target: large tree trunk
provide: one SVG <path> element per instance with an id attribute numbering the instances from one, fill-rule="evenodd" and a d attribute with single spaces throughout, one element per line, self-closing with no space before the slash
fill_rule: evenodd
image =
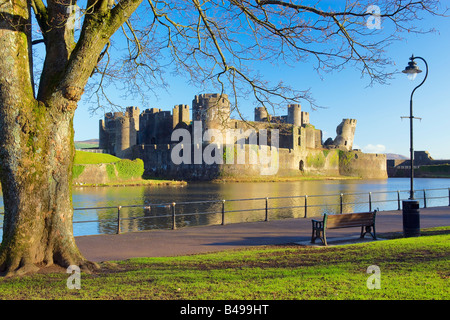
<path id="1" fill-rule="evenodd" d="M 97 264 L 87 261 L 77 248 L 73 234 L 72 218 L 73 214 L 71 190 L 74 153 L 73 134 L 73 116 L 86 84 L 103 49 L 111 36 L 135 10 L 142 0 L 125 0 L 110 10 L 110 0 L 90 0 L 79 39 L 75 44 L 73 28 L 68 22 L 71 11 L 67 9 L 76 1 L 70 0 L 47 1 L 47 8 L 42 0 L 0 0 L 0 178 L 4 199 L 5 213 L 3 227 L 3 238 L 0 248 L 0 272 L 11 275 L 33 272 L 42 267 L 57 264 L 64 267 L 75 264 L 85 271 L 97 268 Z M 31 4 L 44 38 L 46 57 L 37 94 L 34 90 L 32 71 L 31 38 Z"/>
<path id="2" fill-rule="evenodd" d="M 20 120 L 12 123 L 2 123 L 2 129 L 0 135 L 1 141 L 9 141 L 14 138 L 15 142 L 0 145 L 7 153 L 14 156 L 15 160 L 2 161 L 2 171 L 1 178 L 5 207 L 3 239 L 0 251 L 0 265 L 4 272 L 10 275 L 26 273 L 54 263 L 64 267 L 75 265 L 89 269 L 96 266 L 86 261 L 76 246 L 73 234 L 72 223 L 73 210 L 71 196 L 72 165 L 74 155 L 72 121 L 73 117 L 73 111 L 55 115 L 47 111 L 47 106 L 35 103 L 30 105 L 21 107 L 22 112 L 18 116 Z M 18 132 L 18 136 L 11 137 L 11 132 Z M 29 119 L 26 113 L 34 118 Z M 27 121 L 34 122 L 31 126 Z M 11 110 L 16 108 L 7 108 Z"/>
<path id="3" fill-rule="evenodd" d="M 76 245 L 72 229 L 73 210 L 71 197 L 72 169 L 74 155 L 73 136 L 73 115 L 82 91 L 65 85 L 61 91 L 57 81 L 65 67 L 69 54 L 62 57 L 53 68 L 53 75 L 44 78 L 53 78 L 54 84 L 45 83 L 47 98 L 38 102 L 35 97 L 31 72 L 31 28 L 29 7 L 26 0 L 17 0 L 13 2 L 0 0 L 0 167 L 0 178 L 4 200 L 5 211 L 3 227 L 3 238 L 0 249 L 0 270 L 7 275 L 23 274 L 54 263 L 66 267 L 73 264 L 90 269 L 97 266 L 85 260 Z"/>

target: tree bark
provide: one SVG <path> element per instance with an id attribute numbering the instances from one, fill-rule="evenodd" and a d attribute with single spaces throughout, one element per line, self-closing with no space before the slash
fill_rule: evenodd
<path id="1" fill-rule="evenodd" d="M 41 103 L 33 103 L 28 106 L 21 106 L 22 112 L 18 115 L 19 119 L 26 119 L 7 124 L 3 123 L 0 139 L 9 136 L 8 132 L 18 132 L 20 138 L 14 137 L 17 143 L 0 146 L 10 154 L 16 155 L 14 160 L 2 161 L 2 167 L 1 178 L 5 207 L 3 239 L 0 249 L 0 269 L 8 275 L 21 275 L 54 264 L 64 267 L 75 265 L 90 271 L 97 266 L 87 261 L 78 250 L 73 234 L 72 221 L 73 213 L 71 193 L 72 177 L 72 167 L 74 155 L 72 122 L 73 118 L 73 111 L 55 115 L 47 111 L 47 106 Z M 25 110 L 36 116 L 36 113 L 42 112 L 41 116 L 36 118 L 34 124 L 29 125 Z"/>
<path id="2" fill-rule="evenodd" d="M 31 26 L 29 5 L 26 0 L 13 2 L 2 1 L 0 8 L 0 178 L 4 200 L 5 211 L 3 227 L 3 238 L 0 248 L 0 270 L 6 275 L 21 275 L 55 263 L 64 267 L 74 264 L 88 270 L 96 268 L 96 264 L 88 262 L 77 248 L 73 234 L 72 221 L 73 213 L 71 193 L 73 160 L 74 156 L 73 131 L 73 119 L 76 103 L 82 94 L 78 91 L 74 93 L 66 88 L 63 93 L 58 86 L 52 86 L 53 91 L 45 102 L 36 100 L 34 96 L 31 68 Z M 49 89 L 49 84 L 44 85 Z"/>
<path id="3" fill-rule="evenodd" d="M 9 276 L 25 274 L 53 264 L 65 267 L 76 265 L 86 271 L 97 269 L 98 265 L 86 260 L 77 248 L 73 234 L 72 179 L 72 170 L 75 151 L 74 146 L 73 117 L 79 100 L 102 51 L 111 36 L 127 19 L 143 0 L 123 0 L 111 10 L 107 7 L 108 0 L 88 0 L 90 11 L 86 14 L 79 39 L 75 44 L 73 28 L 68 22 L 71 12 L 66 8 L 73 4 L 73 0 L 47 0 L 47 8 L 41 0 L 0 0 L 0 181 L 2 185 L 5 211 L 3 227 L 3 238 L 0 248 L 0 271 Z M 46 56 L 37 94 L 34 91 L 32 72 L 31 37 L 31 6 L 33 8 L 45 40 Z"/>

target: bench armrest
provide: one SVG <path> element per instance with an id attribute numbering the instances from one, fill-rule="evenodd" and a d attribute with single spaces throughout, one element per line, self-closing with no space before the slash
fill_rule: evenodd
<path id="1" fill-rule="evenodd" d="M 311 222 L 312 220 L 312 225 L 314 229 L 321 228 L 323 228 L 323 222 L 322 220 L 318 221 L 320 220 L 316 220 L 312 219 Z"/>

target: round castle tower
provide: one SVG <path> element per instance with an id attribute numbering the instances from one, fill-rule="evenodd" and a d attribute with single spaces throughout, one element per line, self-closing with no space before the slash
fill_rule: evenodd
<path id="1" fill-rule="evenodd" d="M 288 110 L 287 123 L 292 124 L 296 126 L 301 126 L 302 124 L 302 118 L 301 105 L 299 104 L 289 104 L 288 106 Z"/>
<path id="2" fill-rule="evenodd" d="M 196 95 L 193 101 L 192 106 L 192 121 L 202 121 L 203 130 L 210 129 L 217 129 L 221 130 L 227 128 L 231 113 L 230 108 L 230 103 L 226 94 L 202 94 L 200 95 Z"/>
<path id="3" fill-rule="evenodd" d="M 140 112 L 138 107 L 127 107 L 125 113 L 115 113 L 114 117 L 115 123 L 115 140 L 114 151 L 115 155 L 119 155 L 124 150 L 129 148 L 137 143 L 137 133 L 139 129 L 139 112 Z"/>
<path id="4" fill-rule="evenodd" d="M 259 121 L 267 120 L 268 114 L 266 108 L 262 107 L 256 107 L 254 111 L 254 121 L 256 121 L 261 122 Z"/>

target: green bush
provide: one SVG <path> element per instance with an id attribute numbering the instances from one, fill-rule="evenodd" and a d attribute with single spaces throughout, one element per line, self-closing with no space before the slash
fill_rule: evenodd
<path id="1" fill-rule="evenodd" d="M 442 164 L 440 165 L 428 165 L 420 166 L 418 170 L 420 171 L 418 172 L 429 173 L 443 173 L 450 174 L 450 165 L 448 164 Z"/>
<path id="2" fill-rule="evenodd" d="M 114 180 L 116 179 L 116 172 L 115 165 L 113 164 L 107 164 L 106 166 L 106 170 L 109 180 L 113 181 Z"/>
<path id="3" fill-rule="evenodd" d="M 144 164 L 142 160 L 140 159 L 130 160 L 126 159 L 122 159 L 115 164 L 120 179 L 127 179 L 138 178 L 142 177 L 142 176 L 144 172 Z"/>

